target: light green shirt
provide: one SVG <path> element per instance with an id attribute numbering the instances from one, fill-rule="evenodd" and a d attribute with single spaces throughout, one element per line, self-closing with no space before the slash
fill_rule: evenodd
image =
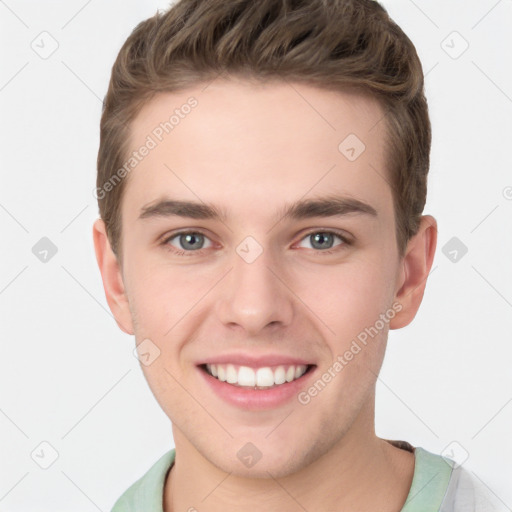
<path id="1" fill-rule="evenodd" d="M 414 448 L 404 441 L 389 441 L 393 444 L 413 452 L 415 456 L 415 465 L 412 483 L 405 504 L 400 512 L 484 512 L 488 510 L 493 510 L 482 493 L 482 489 L 478 489 L 468 471 L 439 455 L 434 454 L 420 447 Z M 157 462 L 118 499 L 111 512 L 163 512 L 163 496 L 166 477 L 174 462 L 175 456 L 175 448 L 163 455 Z"/>

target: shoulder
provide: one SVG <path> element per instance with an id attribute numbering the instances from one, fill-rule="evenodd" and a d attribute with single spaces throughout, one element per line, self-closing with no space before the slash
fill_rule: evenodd
<path id="1" fill-rule="evenodd" d="M 486 512 L 494 512 L 510 510 L 502 505 L 483 483 L 470 471 L 460 466 L 454 465 L 450 480 L 439 512 L 463 512 L 467 511 Z"/>
<path id="2" fill-rule="evenodd" d="M 414 447 L 415 464 L 413 478 L 409 493 L 403 508 L 401 512 L 415 512 L 425 510 L 439 510 L 442 503 L 452 475 L 453 467 L 441 456 L 430 452 L 421 447 Z"/>
<path id="3" fill-rule="evenodd" d="M 441 512 L 488 512 L 502 510 L 496 507 L 489 492 L 472 473 L 449 458 L 432 453 L 419 446 L 414 449 L 416 459 L 414 477 L 408 498 L 402 512 L 413 512 L 425 510 L 435 510 Z"/>
<path id="4" fill-rule="evenodd" d="M 138 512 L 143 509 L 146 512 L 162 512 L 163 488 L 168 471 L 174 462 L 175 454 L 175 450 L 173 449 L 166 453 L 139 479 L 130 486 L 120 497 L 115 503 L 111 512 Z"/>

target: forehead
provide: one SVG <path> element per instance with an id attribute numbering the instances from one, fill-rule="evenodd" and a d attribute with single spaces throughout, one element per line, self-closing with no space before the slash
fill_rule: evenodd
<path id="1" fill-rule="evenodd" d="M 256 83 L 240 80 L 218 80 L 175 93 L 160 93 L 143 108 L 131 126 L 131 149 L 138 152 L 144 146 L 150 148 L 129 173 L 123 201 L 123 217 L 135 218 L 141 207 L 164 196 L 218 204 L 224 209 L 236 211 L 238 206 L 245 212 L 259 213 L 286 202 L 310 196 L 338 193 L 358 198 L 390 212 L 391 193 L 385 168 L 385 125 L 381 106 L 375 99 L 354 93 L 330 91 L 303 84 L 283 82 Z"/>

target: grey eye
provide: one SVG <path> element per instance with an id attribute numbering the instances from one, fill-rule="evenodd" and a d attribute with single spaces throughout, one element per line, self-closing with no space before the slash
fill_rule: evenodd
<path id="1" fill-rule="evenodd" d="M 199 249 L 205 248 L 205 242 L 209 241 L 204 235 L 200 233 L 191 232 L 189 233 L 181 233 L 176 235 L 169 239 L 169 244 L 179 249 L 190 251 L 201 250 Z"/>
<path id="2" fill-rule="evenodd" d="M 341 236 L 336 234 L 332 232 L 322 231 L 318 231 L 305 236 L 300 245 L 304 247 L 315 249 L 322 250 L 330 249 L 345 242 Z M 336 238 L 338 241 L 336 244 Z"/>
<path id="3" fill-rule="evenodd" d="M 327 249 L 332 248 L 334 240 L 334 236 L 330 233 L 321 232 L 315 233 L 310 235 L 310 241 L 313 248 L 320 249 Z"/>

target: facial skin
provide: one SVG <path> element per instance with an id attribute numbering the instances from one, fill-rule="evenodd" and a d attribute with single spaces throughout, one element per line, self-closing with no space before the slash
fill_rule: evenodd
<path id="1" fill-rule="evenodd" d="M 409 325 L 419 307 L 436 248 L 436 220 L 424 215 L 419 232 L 409 243 L 404 259 L 398 258 L 391 188 L 386 181 L 383 112 L 377 102 L 354 94 L 330 92 L 301 84 L 276 83 L 259 85 L 240 80 L 217 79 L 205 88 L 205 84 L 179 93 L 158 94 L 141 112 L 132 125 L 132 147 L 137 149 L 160 123 L 193 96 L 199 103 L 130 173 L 122 204 L 122 269 L 110 248 L 101 219 L 93 225 L 96 253 L 109 305 L 121 329 L 135 336 L 137 344 L 148 338 L 160 351 L 160 356 L 142 369 L 159 404 L 171 420 L 177 456 L 165 488 L 165 510 L 232 510 L 243 506 L 269 509 L 303 510 L 290 496 L 308 510 L 324 510 L 348 506 L 354 511 L 379 504 L 378 510 L 399 510 L 405 501 L 412 479 L 414 456 L 374 436 L 375 382 L 384 357 L 388 330 Z M 298 356 L 316 367 L 303 377 L 302 390 L 308 390 L 366 328 L 372 325 L 396 303 L 402 310 L 305 406 L 296 397 L 275 408 L 248 410 L 226 402 L 207 385 L 198 362 L 226 354 Z M 355 212 L 342 215 L 283 219 L 283 211 L 294 202 L 337 197 L 356 199 L 371 206 L 377 215 Z M 175 215 L 139 217 L 143 209 L 166 199 L 214 206 L 225 218 L 193 218 Z M 339 144 L 353 132 L 367 147 L 355 161 L 349 161 L 338 149 Z M 242 464 L 236 453 L 250 441 L 263 456 L 251 469 Z M 195 251 L 180 245 L 179 231 L 191 231 L 205 235 L 203 248 Z M 334 235 L 330 254 L 316 246 L 310 235 L 328 232 L 345 237 L 346 242 Z M 256 241 L 249 250 L 263 252 L 250 264 L 236 250 L 249 235 Z M 193 497 L 210 495 L 201 505 Z"/>

